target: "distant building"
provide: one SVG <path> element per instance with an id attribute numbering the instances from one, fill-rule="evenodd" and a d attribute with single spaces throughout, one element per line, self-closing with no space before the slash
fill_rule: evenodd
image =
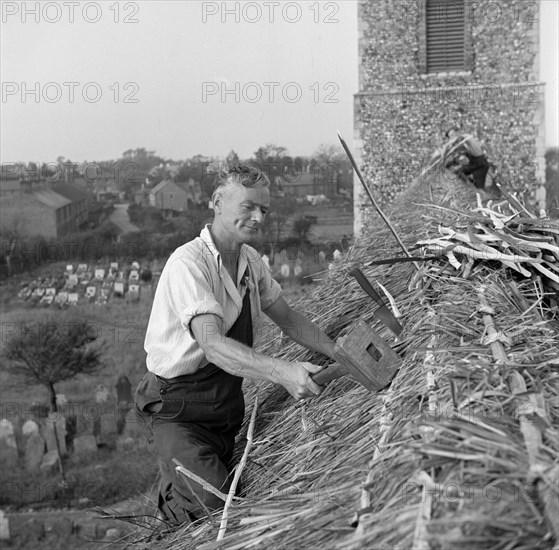
<path id="1" fill-rule="evenodd" d="M 153 189 L 149 190 L 149 205 L 164 211 L 166 213 L 186 211 L 189 207 L 199 203 L 201 199 L 201 185 L 191 178 L 188 182 L 175 182 L 171 180 L 165 180 L 156 185 Z"/>
<path id="2" fill-rule="evenodd" d="M 308 195 L 324 195 L 332 199 L 338 192 L 338 173 L 303 173 L 298 175 L 291 180 L 288 180 L 280 176 L 276 177 L 276 183 L 277 189 L 285 195 L 291 195 L 297 197 L 305 197 Z"/>
<path id="3" fill-rule="evenodd" d="M 135 192 L 134 193 L 133 198 L 134 196 L 134 203 L 139 205 L 142 206 L 149 206 L 149 198 L 150 190 L 148 189 L 143 185 L 141 189 Z"/>
<path id="4" fill-rule="evenodd" d="M 87 193 L 75 185 L 60 184 L 49 187 L 36 185 L 29 181 L 21 181 L 19 190 L 4 194 L 0 202 L 0 227 L 2 232 L 11 231 L 24 235 L 41 235 L 48 238 L 56 238 L 79 230 L 80 226 L 87 220 L 89 212 Z"/>
<path id="5" fill-rule="evenodd" d="M 5 197 L 21 193 L 21 185 L 19 179 L 2 179 L 0 182 L 0 197 L 4 198 Z"/>
<path id="6" fill-rule="evenodd" d="M 93 190 L 97 201 L 110 200 L 122 200 L 124 197 L 124 192 L 120 190 L 118 185 L 113 178 L 104 177 L 106 178 L 101 178 L 97 181 L 95 181 L 93 186 L 94 188 Z"/>

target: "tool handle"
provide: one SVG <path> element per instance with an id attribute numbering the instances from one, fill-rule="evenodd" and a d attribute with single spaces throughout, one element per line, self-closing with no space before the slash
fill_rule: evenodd
<path id="1" fill-rule="evenodd" d="M 347 370 L 344 366 L 339 363 L 335 363 L 319 372 L 311 377 L 315 383 L 322 386 L 328 383 L 333 380 L 341 377 L 347 375 Z"/>
<path id="2" fill-rule="evenodd" d="M 372 286 L 368 280 L 359 268 L 354 268 L 348 272 L 353 276 L 364 291 L 380 306 L 386 307 L 382 299 Z"/>

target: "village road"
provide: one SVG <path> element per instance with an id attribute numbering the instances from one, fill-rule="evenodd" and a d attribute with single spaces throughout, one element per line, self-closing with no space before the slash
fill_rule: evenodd
<path id="1" fill-rule="evenodd" d="M 115 204 L 115 209 L 112 213 L 109 218 L 111 222 L 112 222 L 124 233 L 139 231 L 138 227 L 130 222 L 129 217 L 127 212 L 128 204 Z"/>

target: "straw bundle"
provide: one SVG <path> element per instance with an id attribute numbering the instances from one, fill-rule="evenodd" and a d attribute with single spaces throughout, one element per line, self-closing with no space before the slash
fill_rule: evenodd
<path id="1" fill-rule="evenodd" d="M 435 548 L 552 548 L 557 540 L 551 514 L 559 492 L 558 480 L 552 469 L 558 466 L 559 375 L 558 366 L 559 330 L 552 311 L 545 305 L 539 286 L 530 278 L 515 283 L 509 273 L 483 261 L 465 280 L 451 266 L 423 263 L 418 274 L 410 263 L 366 267 L 370 259 L 394 256 L 398 248 L 388 229 L 378 222 L 370 227 L 370 239 L 357 247 L 296 305 L 334 337 L 344 334 L 360 316 L 375 327 L 388 343 L 394 344 L 389 332 L 373 318 L 375 307 L 347 273 L 350 268 L 359 265 L 370 280 L 380 282 L 396 300 L 404 330 L 395 348 L 404 361 L 389 389 L 372 395 L 349 378 L 333 381 L 320 397 L 303 405 L 294 402 L 281 387 L 247 381 L 244 388 L 248 404 L 258 395 L 259 405 L 253 443 L 244 472 L 245 497 L 230 507 L 227 534 L 216 542 L 217 528 L 208 523 L 183 527 L 170 538 L 150 546 L 175 550 L 269 548 L 280 549 Z M 474 197 L 465 186 L 425 181 L 408 190 L 391 212 L 391 220 L 408 246 L 429 236 L 439 222 L 450 228 Z M 277 331 L 271 331 L 260 340 L 259 351 L 290 359 L 324 361 L 290 341 L 281 346 Z M 528 418 L 542 437 L 536 448 L 527 447 L 523 424 Z M 530 394 L 537 395 L 543 410 L 528 411 L 523 400 Z M 520 375 L 527 390 L 521 394 L 508 381 Z M 497 344 L 506 354 L 497 360 L 492 352 Z M 483 317 L 490 315 L 494 328 L 489 330 Z M 429 184 L 433 199 L 425 205 Z M 486 306 L 479 303 L 482 286 Z M 441 216 L 433 220 L 434 207 Z M 239 457 L 245 446 L 239 441 Z"/>
<path id="2" fill-rule="evenodd" d="M 470 215 L 461 215 L 452 228 L 439 225 L 438 230 L 440 237 L 423 240 L 417 243 L 425 252 L 444 254 L 450 263 L 463 276 L 471 271 L 474 261 L 499 262 L 506 267 L 511 268 L 525 277 L 541 278 L 543 291 L 555 293 L 559 288 L 559 222 L 545 218 L 539 219 L 525 209 L 517 199 L 505 193 L 506 200 L 494 205 L 483 205 L 478 194 L 477 198 L 478 206 Z"/>

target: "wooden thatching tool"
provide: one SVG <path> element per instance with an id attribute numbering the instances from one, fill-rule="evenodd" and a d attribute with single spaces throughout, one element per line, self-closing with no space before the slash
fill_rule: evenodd
<path id="1" fill-rule="evenodd" d="M 398 370 L 401 364 L 401 359 L 392 349 L 361 317 L 347 335 L 339 338 L 336 343 L 333 357 L 338 362 L 313 376 L 315 383 L 322 385 L 342 376 L 349 374 L 369 391 L 379 391 L 388 385 Z"/>

